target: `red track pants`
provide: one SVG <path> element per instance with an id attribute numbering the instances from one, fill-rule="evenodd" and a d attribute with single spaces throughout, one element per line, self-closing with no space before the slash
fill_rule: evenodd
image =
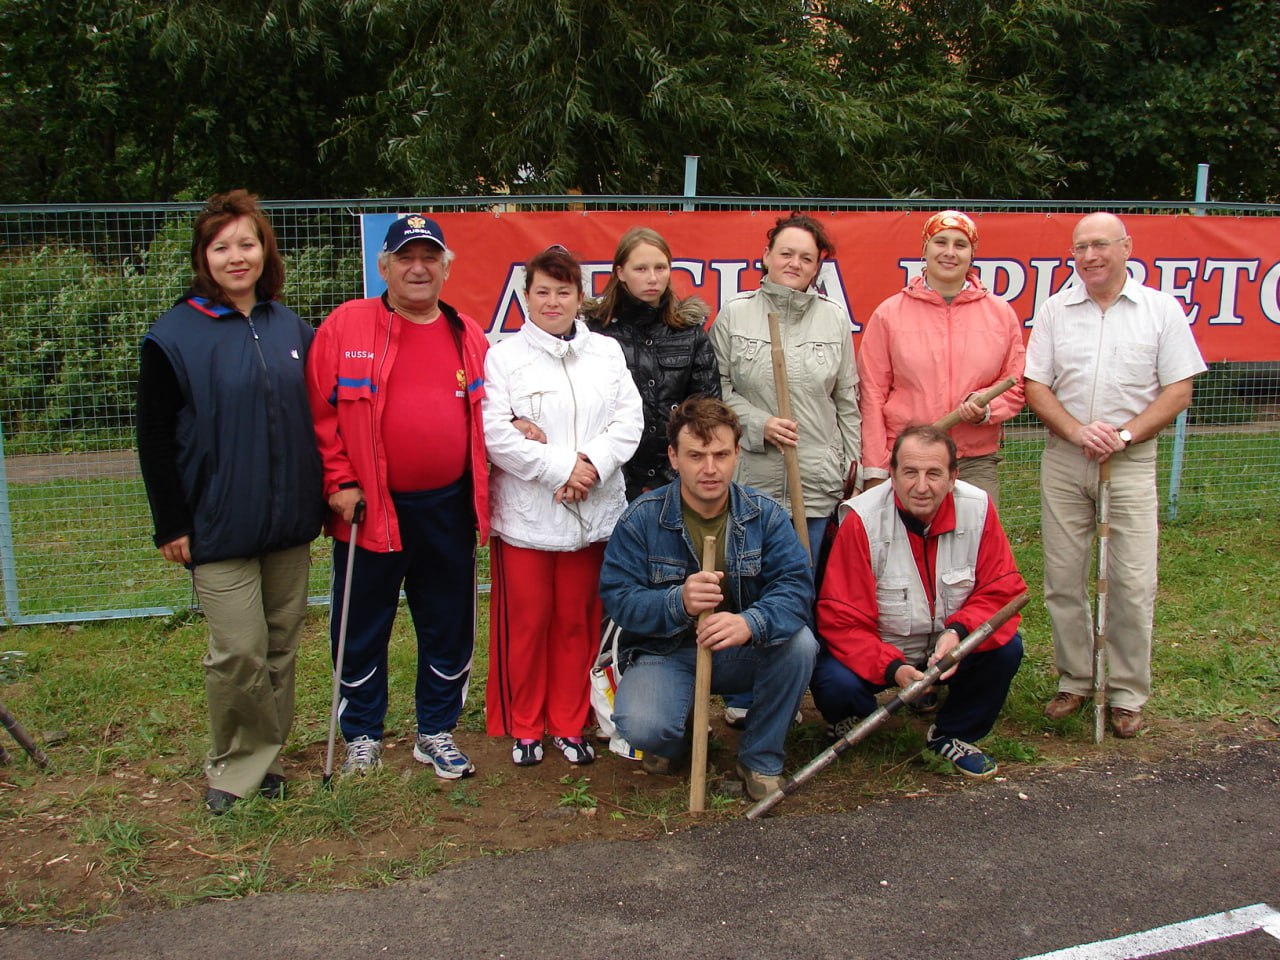
<path id="1" fill-rule="evenodd" d="M 606 543 L 597 543 L 576 552 L 552 552 L 516 547 L 493 537 L 490 550 L 491 572 L 489 671 L 486 692 L 487 734 L 493 736 L 540 739 L 546 734 L 563 737 L 583 735 L 589 709 L 589 673 L 598 648 L 602 611 L 597 587 Z"/>

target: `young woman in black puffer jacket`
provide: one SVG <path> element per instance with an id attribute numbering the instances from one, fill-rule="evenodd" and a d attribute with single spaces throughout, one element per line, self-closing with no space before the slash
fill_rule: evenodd
<path id="1" fill-rule="evenodd" d="M 678 299 L 670 284 L 671 252 L 662 236 L 650 228 L 634 227 L 620 238 L 613 261 L 612 274 L 601 297 L 585 304 L 582 312 L 592 330 L 613 338 L 620 345 L 643 402 L 644 430 L 638 450 L 624 468 L 628 502 L 646 490 L 666 484 L 675 477 L 668 463 L 666 426 L 671 410 L 692 394 L 720 397 L 720 381 L 715 355 L 703 327 L 710 313 L 707 304 L 697 297 Z"/>

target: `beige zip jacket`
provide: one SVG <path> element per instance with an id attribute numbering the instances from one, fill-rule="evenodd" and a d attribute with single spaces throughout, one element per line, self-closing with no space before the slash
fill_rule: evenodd
<path id="1" fill-rule="evenodd" d="M 738 295 L 725 304 L 708 333 L 719 364 L 723 400 L 740 416 L 744 431 L 741 456 L 735 481 L 767 492 L 790 510 L 781 451 L 763 440 L 764 423 L 778 413 L 771 354 L 768 313 L 778 314 L 793 415 L 799 427 L 798 454 L 807 518 L 827 517 L 839 500 L 850 468 L 861 461 L 861 432 L 857 375 L 850 318 L 837 303 L 815 292 L 799 292 L 764 279 L 760 289 Z"/>

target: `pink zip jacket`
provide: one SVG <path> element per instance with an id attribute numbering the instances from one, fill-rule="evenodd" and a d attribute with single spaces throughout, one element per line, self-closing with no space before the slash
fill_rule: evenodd
<path id="1" fill-rule="evenodd" d="M 857 356 L 861 393 L 863 467 L 866 477 L 888 477 L 891 448 L 898 434 L 909 425 L 932 423 L 953 410 L 969 395 L 1011 376 L 1017 384 L 990 403 L 988 421 L 978 424 L 960 423 L 950 431 L 962 458 L 988 455 L 998 451 L 1003 423 L 1024 407 L 1023 375 L 1026 349 L 1014 309 L 983 287 L 976 272 L 970 271 L 967 285 L 949 305 L 918 276 L 906 288 L 882 302 L 865 326 Z"/>

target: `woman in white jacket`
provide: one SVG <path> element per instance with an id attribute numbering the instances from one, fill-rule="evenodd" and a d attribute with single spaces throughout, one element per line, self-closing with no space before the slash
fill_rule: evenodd
<path id="1" fill-rule="evenodd" d="M 514 737 L 513 762 L 524 767 L 542 760 L 542 736 L 547 733 L 571 764 L 591 763 L 595 753 L 583 734 L 589 709 L 589 672 L 598 645 L 601 616 L 598 582 L 605 544 L 626 504 L 622 467 L 636 451 L 644 424 L 641 401 L 618 344 L 589 330 L 577 315 L 583 299 L 581 266 L 558 244 L 533 257 L 526 267 L 525 285 L 528 319 L 519 332 L 488 351 L 485 367 L 486 391 L 483 410 L 486 443 L 490 462 L 491 572 L 489 673 L 486 694 L 487 734 Z"/>

